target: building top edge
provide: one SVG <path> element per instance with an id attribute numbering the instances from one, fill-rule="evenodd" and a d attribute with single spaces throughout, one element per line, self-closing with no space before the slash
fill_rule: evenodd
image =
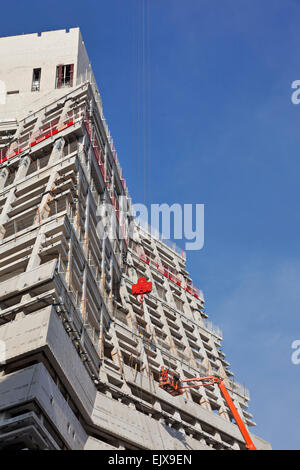
<path id="1" fill-rule="evenodd" d="M 71 28 L 62 29 L 43 31 L 42 32 L 26 33 L 18 34 L 14 35 L 0 36 L 0 40 L 3 39 L 18 38 L 31 37 L 43 37 L 54 34 L 69 34 L 81 32 L 79 27 L 73 27 Z"/>

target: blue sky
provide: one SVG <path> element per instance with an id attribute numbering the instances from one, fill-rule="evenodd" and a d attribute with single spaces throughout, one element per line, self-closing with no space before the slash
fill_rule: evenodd
<path id="1" fill-rule="evenodd" d="M 205 203 L 205 246 L 201 251 L 188 253 L 188 267 L 195 283 L 204 290 L 209 318 L 223 329 L 225 352 L 237 379 L 251 389 L 251 407 L 257 426 L 254 432 L 271 442 L 273 448 L 300 449 L 298 400 L 300 385 L 300 367 L 291 363 L 291 342 L 299 338 L 300 291 L 299 237 L 300 107 L 291 103 L 291 83 L 300 78 L 299 40 L 300 2 L 293 0 L 163 0 L 148 0 L 149 7 L 146 24 L 145 46 L 146 132 L 146 201 L 154 203 Z M 12 0 L 3 6 L 0 21 L 0 36 L 80 26 L 104 103 L 104 109 L 134 201 L 143 202 L 144 192 L 143 114 L 141 100 L 139 127 L 137 121 L 138 80 L 137 55 L 137 0 L 84 1 L 84 10 L 81 2 L 24 2 Z M 138 167 L 136 151 L 138 143 L 140 150 Z"/>

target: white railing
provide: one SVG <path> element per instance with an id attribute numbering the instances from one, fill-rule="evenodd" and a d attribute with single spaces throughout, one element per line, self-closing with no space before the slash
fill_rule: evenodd
<path id="1" fill-rule="evenodd" d="M 210 321 L 206 319 L 203 319 L 203 323 L 205 328 L 218 336 L 222 338 L 223 334 L 221 328 L 215 325 Z"/>
<path id="2" fill-rule="evenodd" d="M 240 395 L 247 398 L 249 401 L 250 397 L 250 393 L 248 388 L 247 388 L 243 385 L 237 382 L 229 380 L 229 387 L 228 387 L 231 391 Z"/>
<path id="3" fill-rule="evenodd" d="M 176 253 L 183 258 L 186 259 L 186 252 L 181 248 L 174 242 L 165 238 L 164 237 L 157 229 L 151 226 L 148 222 L 144 221 L 137 221 L 137 225 L 143 230 L 147 233 L 147 232 L 154 238 L 160 241 L 167 246 Z"/>

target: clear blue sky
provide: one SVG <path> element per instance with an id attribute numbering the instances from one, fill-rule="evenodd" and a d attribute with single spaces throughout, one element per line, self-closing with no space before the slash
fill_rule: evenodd
<path id="1" fill-rule="evenodd" d="M 206 212 L 205 224 L 205 246 L 202 251 L 188 253 L 188 267 L 196 285 L 204 290 L 209 318 L 224 331 L 224 350 L 238 380 L 250 388 L 252 399 L 250 408 L 258 425 L 254 431 L 271 442 L 273 448 L 300 449 L 299 416 L 300 367 L 291 363 L 291 342 L 300 338 L 299 243 L 300 106 L 291 104 L 291 82 L 300 78 L 300 1 L 289 0 L 150 0 L 148 22 L 150 50 L 146 40 L 145 51 L 149 51 L 150 67 L 147 60 L 147 91 L 151 83 L 150 104 L 147 108 L 147 201 L 155 203 L 204 203 Z M 3 5 L 0 20 L 1 36 L 80 26 L 103 99 L 104 109 L 133 198 L 136 202 L 142 199 L 143 163 L 139 163 L 139 172 L 133 169 L 133 136 L 137 123 L 136 102 L 137 64 L 136 60 L 137 0 L 50 2 L 10 0 Z M 140 120 L 140 144 L 143 143 L 143 128 Z"/>

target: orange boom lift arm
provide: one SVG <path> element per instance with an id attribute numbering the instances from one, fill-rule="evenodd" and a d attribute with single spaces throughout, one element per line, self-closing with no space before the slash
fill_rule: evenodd
<path id="1" fill-rule="evenodd" d="M 233 416 L 246 443 L 246 448 L 249 450 L 257 450 L 244 423 L 241 418 L 228 392 L 224 383 L 221 378 L 216 376 L 198 377 L 180 380 L 180 376 L 175 372 L 169 370 L 161 366 L 161 369 L 159 373 L 159 387 L 163 389 L 173 396 L 178 396 L 183 394 L 184 389 L 197 388 L 217 384 Z M 193 384 L 188 384 L 189 382 L 199 382 L 201 383 Z M 189 385 L 184 386 L 185 383 Z"/>

